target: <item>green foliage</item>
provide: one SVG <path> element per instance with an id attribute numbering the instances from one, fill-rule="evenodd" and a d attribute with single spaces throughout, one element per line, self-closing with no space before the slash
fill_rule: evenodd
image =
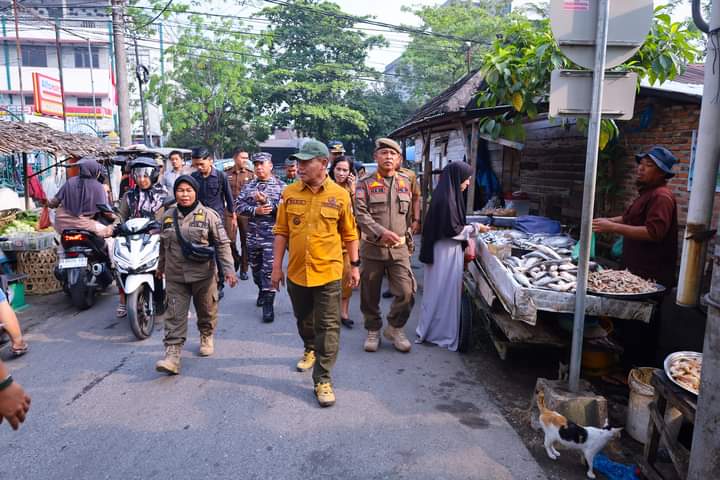
<path id="1" fill-rule="evenodd" d="M 267 113 L 271 115 L 275 126 L 292 127 L 302 134 L 328 140 L 342 136 L 346 138 L 359 138 L 369 132 L 368 120 L 352 102 L 365 88 L 364 79 L 374 79 L 377 75 L 364 66 L 368 49 L 385 44 L 381 36 L 368 36 L 353 28 L 355 21 L 350 15 L 346 17 L 336 4 L 317 0 L 292 0 L 289 4 L 265 8 L 258 15 L 270 20 L 269 26 L 257 44 L 257 48 L 264 58 L 257 72 L 264 78 L 257 86 Z"/>
<path id="2" fill-rule="evenodd" d="M 171 143 L 176 146 L 209 145 L 220 158 L 237 146 L 251 147 L 269 135 L 269 126 L 257 102 L 257 81 L 252 73 L 248 42 L 241 34 L 234 33 L 232 24 L 228 22 L 216 22 L 212 31 L 207 28 L 209 21 L 205 18 L 190 16 L 192 27 L 183 29 L 175 45 L 169 47 L 167 53 L 173 68 L 163 79 L 155 75 L 151 81 L 149 91 L 152 98 L 163 106 L 166 126 L 170 129 Z"/>
<path id="3" fill-rule="evenodd" d="M 575 68 L 567 58 L 562 55 L 553 37 L 548 20 L 532 21 L 521 15 L 513 14 L 503 20 L 501 34 L 482 59 L 485 88 L 477 100 L 480 107 L 513 106 L 513 111 L 492 119 L 485 119 L 481 124 L 482 131 L 496 137 L 501 135 L 511 139 L 521 140 L 524 136 L 523 122 L 525 118 L 534 118 L 547 100 L 552 69 Z M 652 28 L 643 45 L 636 55 L 618 69 L 638 72 L 640 79 L 647 77 L 649 82 L 670 80 L 682 72 L 687 64 L 696 61 L 700 53 L 697 43 L 699 35 L 682 22 L 672 22 L 664 6 L 656 8 Z M 612 120 L 603 120 L 600 145 L 604 148 L 618 133 L 617 128 Z"/>
<path id="4" fill-rule="evenodd" d="M 470 61 L 470 69 L 479 68 L 482 60 L 481 55 L 487 48 L 496 31 L 498 19 L 492 15 L 497 10 L 498 12 L 509 2 L 482 1 L 457 1 L 449 5 L 420 7 L 413 9 L 404 6 L 404 10 L 412 12 L 422 20 L 420 29 L 463 39 L 470 40 L 470 44 L 461 40 L 424 35 L 419 33 L 411 33 L 412 40 L 401 57 L 401 62 L 398 70 L 401 76 L 398 81 L 403 83 L 409 88 L 413 101 L 421 104 L 440 93 L 468 72 L 468 53 Z"/>
<path id="5" fill-rule="evenodd" d="M 405 101 L 397 91 L 386 88 L 377 87 L 361 91 L 356 91 L 347 98 L 355 110 L 361 112 L 367 123 L 368 127 L 367 133 L 359 136 L 351 132 L 338 134 L 336 138 L 344 143 L 349 153 L 353 149 L 358 161 L 368 162 L 372 161 L 375 139 L 386 136 L 406 120 L 412 114 L 416 107 Z"/>

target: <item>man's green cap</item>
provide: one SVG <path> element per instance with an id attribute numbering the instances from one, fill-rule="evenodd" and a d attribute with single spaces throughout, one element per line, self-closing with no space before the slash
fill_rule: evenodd
<path id="1" fill-rule="evenodd" d="M 375 143 L 375 151 L 385 148 L 389 148 L 395 150 L 396 152 L 401 154 L 402 152 L 401 148 L 399 144 L 393 140 L 389 138 L 378 138 Z"/>
<path id="2" fill-rule="evenodd" d="M 289 159 L 304 160 L 310 160 L 317 157 L 329 158 L 329 153 L 328 149 L 323 143 L 316 140 L 309 140 L 302 146 L 299 152 L 289 156 Z"/>

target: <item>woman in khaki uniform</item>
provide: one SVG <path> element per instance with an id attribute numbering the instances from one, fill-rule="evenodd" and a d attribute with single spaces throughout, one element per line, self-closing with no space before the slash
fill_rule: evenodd
<path id="1" fill-rule="evenodd" d="M 200 334 L 199 356 L 211 356 L 214 352 L 214 333 L 217 322 L 217 307 L 218 303 L 216 254 L 224 269 L 226 283 L 233 287 L 238 283 L 233 268 L 233 261 L 228 238 L 219 214 L 198 202 L 199 185 L 194 178 L 184 175 L 175 180 L 174 192 L 177 205 L 163 215 L 158 275 L 165 274 L 168 305 L 165 322 L 165 358 L 156 363 L 156 371 L 171 374 L 179 374 L 181 351 L 187 337 L 188 312 L 191 298 L 194 304 L 198 318 L 197 323 Z"/>
<path id="2" fill-rule="evenodd" d="M 356 174 L 351 157 L 343 156 L 339 156 L 333 162 L 330 171 L 330 176 L 338 185 L 347 190 L 350 195 L 351 200 L 355 198 L 356 180 Z M 341 321 L 342 325 L 351 329 L 355 322 L 349 318 L 349 305 L 353 290 L 350 284 L 351 266 L 347 251 L 343 246 L 343 259 L 344 263 L 342 284 Z"/>

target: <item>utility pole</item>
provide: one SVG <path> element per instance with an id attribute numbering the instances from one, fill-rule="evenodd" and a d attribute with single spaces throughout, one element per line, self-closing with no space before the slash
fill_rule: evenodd
<path id="1" fill-rule="evenodd" d="M 466 63 L 467 73 L 469 74 L 471 70 L 471 65 L 472 55 L 471 48 L 472 46 L 470 42 L 466 42 L 465 46 L 466 50 L 466 59 L 465 57 Z"/>
<path id="2" fill-rule="evenodd" d="M 19 92 L 21 111 L 21 117 L 23 123 L 25 120 L 25 103 L 23 86 L 22 73 L 22 56 L 20 44 L 18 15 L 17 0 L 13 0 L 14 23 L 15 27 L 16 39 L 16 52 L 18 65 L 19 87 Z"/>
<path id="3" fill-rule="evenodd" d="M 63 73 L 62 60 L 62 56 L 60 38 L 60 31 L 59 24 L 60 20 L 56 18 L 55 25 L 55 29 L 56 51 L 58 66 L 60 84 L 61 96 L 61 100 L 63 119 L 63 123 L 64 131 L 67 132 L 67 120 L 65 100 L 64 80 Z"/>
<path id="4" fill-rule="evenodd" d="M 136 73 L 136 77 L 138 82 L 142 120 L 143 136 L 144 145 L 150 147 L 146 119 L 145 102 L 143 89 L 143 85 L 147 79 L 144 73 L 144 66 L 140 66 L 137 39 L 137 35 L 133 35 L 134 42 Z"/>
<path id="5" fill-rule="evenodd" d="M 126 53 L 125 48 L 124 19 L 124 0 L 112 0 L 112 15 L 113 33 L 115 48 L 116 84 L 118 103 L 119 130 L 120 142 L 121 146 L 126 146 L 132 143 L 129 107 L 129 94 Z"/>
<path id="6" fill-rule="evenodd" d="M 603 84 L 605 75 L 608 33 L 610 0 L 598 0 L 598 19 L 596 31 L 594 69 L 593 76 L 593 88 L 589 121 L 587 146 L 580 240 L 574 319 L 571 348 L 571 359 L 569 377 L 569 387 L 571 392 L 575 393 L 579 391 L 579 386 L 586 303 L 586 294 L 591 248 L 592 222 L 594 207 L 598 161 L 603 99 Z"/>
<path id="7" fill-rule="evenodd" d="M 713 273 L 709 292 L 705 297 L 705 302 L 708 306 L 703 352 L 700 392 L 698 398 L 687 480 L 720 479 L 720 463 L 717 458 L 720 447 L 720 377 L 720 293 L 720 249 L 716 243 Z M 720 74 L 712 64 L 720 52 L 718 47 L 720 20 L 720 2 L 714 0 L 711 7 L 711 18 L 709 26 L 702 19 L 699 1 L 695 0 L 693 4 L 693 17 L 698 28 L 708 34 L 708 48 L 697 147 L 696 162 L 688 214 L 688 234 L 695 233 L 690 230 L 691 214 L 699 229 L 709 230 L 711 225 L 713 199 L 718 168 L 717 156 L 720 152 L 720 142 L 717 135 L 720 118 L 720 106 L 718 102 L 718 89 L 720 85 Z M 699 265 L 703 267 L 706 242 L 689 239 L 683 249 L 683 265 L 691 263 L 687 255 L 690 250 L 695 250 L 695 254 L 701 257 Z M 690 289 L 685 297 L 691 303 L 696 293 Z M 696 195 L 696 189 L 704 186 L 706 190 L 700 190 L 700 195 Z M 678 289 L 678 304 L 682 300 Z M 681 266 L 681 283 L 684 271 Z"/>
<path id="8" fill-rule="evenodd" d="M 97 136 L 98 132 L 97 115 L 98 115 L 95 90 L 94 75 L 93 71 L 95 67 L 93 61 L 91 43 L 90 39 L 88 37 L 87 42 L 88 54 L 90 69 L 91 90 L 93 107 L 93 118 L 94 128 Z"/>

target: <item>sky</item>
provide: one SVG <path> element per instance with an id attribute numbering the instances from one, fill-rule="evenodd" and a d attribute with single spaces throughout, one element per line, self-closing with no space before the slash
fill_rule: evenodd
<path id="1" fill-rule="evenodd" d="M 444 0 L 334 0 L 344 11 L 357 15 L 373 15 L 378 20 L 383 22 L 416 26 L 420 25 L 419 18 L 410 13 L 402 12 L 402 5 L 417 6 L 438 5 L 444 3 Z M 371 52 L 367 62 L 369 66 L 380 70 L 402 54 L 401 42 L 408 42 L 409 36 L 401 33 L 391 33 L 385 35 L 391 42 L 390 48 L 376 49 Z M 678 19 L 683 19 L 690 16 L 690 1 L 688 0 L 686 6 L 679 7 L 673 16 Z M 512 2 L 514 9 L 531 2 L 531 0 L 516 0 Z M 665 4 L 665 1 L 654 1 L 655 5 Z"/>
<path id="2" fill-rule="evenodd" d="M 379 21 L 397 25 L 420 26 L 420 19 L 411 13 L 402 11 L 403 5 L 414 7 L 437 5 L 443 4 L 446 0 L 332 0 L 340 6 L 342 10 L 351 14 L 363 16 L 370 15 Z M 387 47 L 374 49 L 370 53 L 367 61 L 367 65 L 378 70 L 383 70 L 385 66 L 400 56 L 409 41 L 409 35 L 398 32 L 367 32 L 371 33 L 382 33 L 391 45 Z M 223 11 L 232 15 L 246 15 L 265 5 L 261 0 L 230 0 L 210 0 L 210 4 L 217 4 L 217 11 Z M 690 0 L 685 5 L 678 7 L 673 17 L 678 20 L 684 19 L 690 16 Z M 537 0 L 513 0 L 513 9 L 516 9 Z M 655 0 L 654 5 L 664 4 L 665 0 Z M 241 3 L 239 9 L 237 3 Z"/>

